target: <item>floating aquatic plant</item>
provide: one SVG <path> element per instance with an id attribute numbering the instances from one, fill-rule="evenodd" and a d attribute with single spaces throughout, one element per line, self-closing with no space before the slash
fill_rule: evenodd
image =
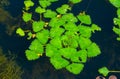
<path id="1" fill-rule="evenodd" d="M 95 57 L 101 53 L 99 46 L 94 42 L 92 42 L 90 38 L 95 31 L 101 31 L 101 28 L 97 25 L 93 23 L 92 22 L 90 15 L 86 14 L 85 12 L 81 12 L 76 16 L 72 13 L 71 12 L 72 6 L 71 8 L 69 4 L 64 4 L 59 7 L 57 7 L 54 11 L 47 8 L 54 2 L 59 1 L 57 0 L 38 0 L 39 4 L 32 13 L 27 10 L 25 10 L 23 11 L 23 15 L 22 17 L 24 22 L 28 22 L 32 23 L 31 29 L 31 32 L 28 32 L 28 39 L 34 39 L 31 43 L 29 47 L 30 48 L 25 51 L 26 56 L 28 60 L 33 60 L 37 59 L 45 53 L 46 56 L 49 57 L 51 63 L 55 68 L 56 69 L 60 69 L 65 68 L 70 72 L 74 74 L 78 74 L 83 70 L 84 66 L 84 65 L 87 61 L 87 58 Z M 32 0 L 26 0 L 24 1 L 25 7 L 23 8 L 28 8 L 32 7 L 34 3 L 33 2 Z M 39 14 L 40 19 L 36 21 L 37 20 L 32 19 L 34 11 L 35 13 Z M 79 3 L 82 1 L 80 0 L 69 0 L 70 2 L 74 4 Z M 22 37 L 23 35 L 23 34 L 21 30 L 20 29 L 19 33 Z M 25 1 L 30 1 L 30 3 L 29 3 Z M 31 37 L 34 35 L 34 38 Z M 19 29 L 18 27 L 18 29 L 17 32 Z"/>

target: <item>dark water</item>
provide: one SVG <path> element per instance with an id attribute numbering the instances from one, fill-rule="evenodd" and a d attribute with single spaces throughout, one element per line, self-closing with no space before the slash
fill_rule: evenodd
<path id="1" fill-rule="evenodd" d="M 8 36 L 5 31 L 5 25 L 1 24 L 0 25 L 0 47 L 1 45 L 6 53 L 8 49 L 9 50 L 14 53 L 18 55 L 17 59 L 18 63 L 22 68 L 24 71 L 23 79 L 96 79 L 94 78 L 100 74 L 97 72 L 98 68 L 102 67 L 103 66 L 107 66 L 109 69 L 114 70 L 120 70 L 120 57 L 120 42 L 117 41 L 116 38 L 117 37 L 112 30 L 113 22 L 113 17 L 117 16 L 116 15 L 115 11 L 117 10 L 110 4 L 109 4 L 108 0 L 91 0 L 90 4 L 88 8 L 86 7 L 88 6 L 89 0 L 84 0 L 83 2 L 77 5 L 73 6 L 73 11 L 71 11 L 75 14 L 77 14 L 81 11 L 83 11 L 87 9 L 87 15 L 88 13 L 91 17 L 93 22 L 94 23 L 98 25 L 102 28 L 102 30 L 101 32 L 97 32 L 94 34 L 93 35 L 91 39 L 96 42 L 99 46 L 101 50 L 102 54 L 100 56 L 93 58 L 89 59 L 87 63 L 86 62 L 85 67 L 84 69 L 80 75 L 74 75 L 64 70 L 65 69 L 56 71 L 49 62 L 49 59 L 45 57 L 41 57 L 39 60 L 33 61 L 27 61 L 26 57 L 25 56 L 24 51 L 29 45 L 30 41 L 27 41 L 26 38 L 22 38 L 14 34 L 12 36 Z M 9 7 L 6 7 L 6 10 L 10 12 L 10 14 L 14 17 L 16 17 L 22 14 L 23 0 L 19 0 L 15 1 L 16 0 L 10 0 L 11 3 Z M 60 6 L 61 4 L 66 3 L 67 3 L 67 0 L 60 0 L 60 2 L 55 6 L 51 6 L 50 8 L 55 9 L 56 6 Z M 119 77 L 120 74 L 116 74 L 115 72 L 115 75 Z"/>

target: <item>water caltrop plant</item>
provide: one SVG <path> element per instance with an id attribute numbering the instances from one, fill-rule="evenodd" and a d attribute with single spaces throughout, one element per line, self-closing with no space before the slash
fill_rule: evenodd
<path id="1" fill-rule="evenodd" d="M 56 3 L 60 0 L 39 0 L 36 2 L 35 2 L 31 0 L 24 0 L 24 4 L 25 6 L 23 9 L 23 15 L 22 17 L 24 22 L 29 23 L 31 23 L 31 29 L 27 29 L 30 31 L 25 32 L 23 29 L 19 28 L 17 29 L 16 33 L 22 36 L 28 35 L 28 40 L 33 40 L 27 50 L 25 50 L 25 53 L 28 60 L 35 60 L 41 57 L 43 54 L 50 59 L 50 63 L 54 66 L 55 69 L 60 69 L 64 68 L 68 70 L 70 72 L 74 74 L 78 74 L 83 70 L 84 66 L 84 65 L 87 61 L 88 57 L 89 58 L 95 57 L 101 53 L 99 46 L 94 42 L 90 39 L 92 35 L 92 33 L 95 33 L 95 31 L 101 31 L 101 28 L 97 25 L 93 23 L 92 22 L 90 15 L 86 14 L 86 12 L 81 12 L 77 15 L 73 15 L 75 14 L 70 11 L 72 11 L 72 7 L 69 5 L 73 4 L 74 5 L 81 2 L 81 0 L 69 0 L 69 2 L 67 2 L 71 4 L 64 4 L 59 7 L 56 7 L 55 11 L 49 8 L 52 4 L 52 3 Z M 35 16 L 40 19 L 35 20 L 34 18 Z"/>

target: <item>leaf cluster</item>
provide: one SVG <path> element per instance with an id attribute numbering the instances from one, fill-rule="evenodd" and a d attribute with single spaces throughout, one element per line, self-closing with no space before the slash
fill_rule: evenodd
<path id="1" fill-rule="evenodd" d="M 30 7 L 32 7 L 34 4 L 35 3 L 31 0 L 24 0 L 25 8 L 22 19 L 26 22 L 32 21 L 32 31 L 28 33 L 29 38 L 30 40 L 33 33 L 34 35 L 34 39 L 31 43 L 29 47 L 30 48 L 25 51 L 27 59 L 30 60 L 34 60 L 39 58 L 44 52 L 46 56 L 50 58 L 50 61 L 53 66 L 57 69 L 60 69 L 65 68 L 69 71 L 74 74 L 78 74 L 83 70 L 84 66 L 84 65 L 87 61 L 88 58 L 95 57 L 101 53 L 99 46 L 94 42 L 92 42 L 90 38 L 95 31 L 101 31 L 101 28 L 97 25 L 93 23 L 92 22 L 90 16 L 91 15 L 88 15 L 84 12 L 82 12 L 76 16 L 72 13 L 70 12 L 71 10 L 71 6 L 70 8 L 69 4 L 63 4 L 63 5 L 59 7 L 54 11 L 48 8 L 51 4 L 52 3 L 57 1 L 59 0 L 38 0 L 39 3 L 33 12 L 39 14 L 40 20 L 38 21 L 32 19 L 33 14 L 32 13 L 29 13 Z M 70 0 L 70 2 L 72 2 L 74 4 L 81 2 L 81 0 Z M 30 1 L 30 3 L 27 2 Z"/>
<path id="2" fill-rule="evenodd" d="M 117 8 L 116 15 L 117 13 L 117 17 L 114 17 L 113 22 L 114 23 L 113 30 L 115 33 L 116 34 L 118 35 L 117 40 L 120 41 L 120 0 L 109 0 L 111 4 Z"/>

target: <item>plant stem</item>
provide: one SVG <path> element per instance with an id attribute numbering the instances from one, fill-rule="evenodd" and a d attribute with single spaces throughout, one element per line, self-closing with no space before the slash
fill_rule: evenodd
<path id="1" fill-rule="evenodd" d="M 120 73 L 120 71 L 116 71 L 112 70 L 108 72 L 111 72 L 116 73 Z"/>

